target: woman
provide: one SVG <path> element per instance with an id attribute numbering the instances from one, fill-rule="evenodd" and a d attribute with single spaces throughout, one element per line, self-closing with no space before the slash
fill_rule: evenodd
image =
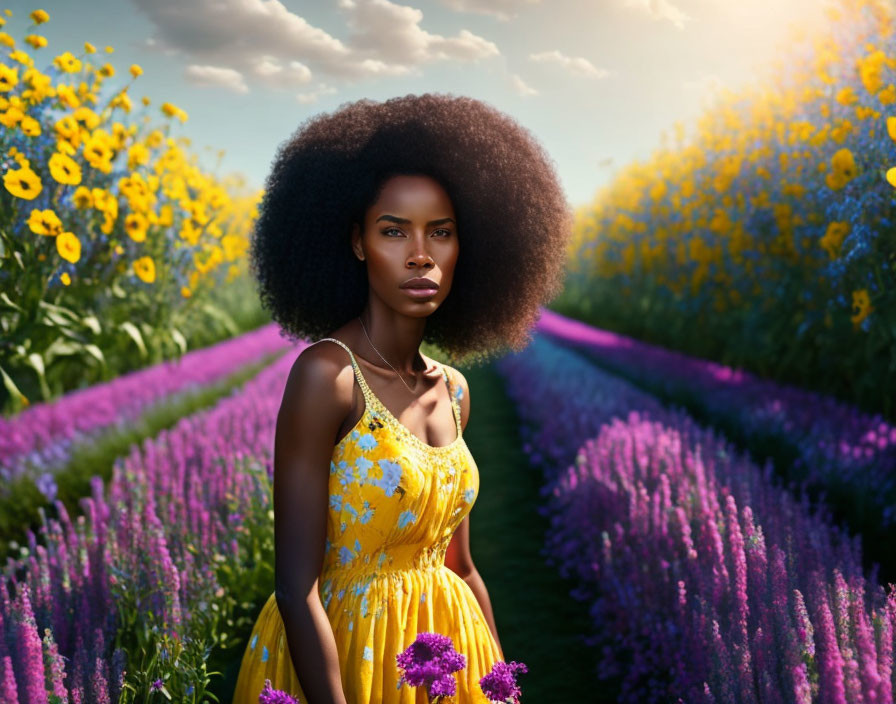
<path id="1" fill-rule="evenodd" d="M 318 340 L 297 356 L 287 381 L 276 425 L 274 461 L 275 590 L 260 613 L 245 650 L 233 702 L 256 704 L 265 679 L 308 704 L 426 703 L 426 689 L 400 684 L 396 658 L 423 630 L 447 634 L 467 661 L 457 674 L 456 702 L 487 702 L 477 682 L 503 655 L 487 591 L 469 552 L 469 514 L 479 490 L 479 473 L 462 435 L 470 414 L 470 393 L 462 373 L 419 352 L 424 340 L 453 364 L 524 348 L 540 306 L 559 293 L 572 214 L 547 155 L 527 130 L 494 108 L 471 98 L 425 93 L 378 102 L 362 100 L 309 119 L 278 152 L 260 209 L 250 256 L 263 303 L 290 338 Z"/>

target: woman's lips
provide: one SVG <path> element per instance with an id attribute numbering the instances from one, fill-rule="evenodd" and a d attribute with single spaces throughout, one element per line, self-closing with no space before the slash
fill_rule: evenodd
<path id="1" fill-rule="evenodd" d="M 437 288 L 431 288 L 405 287 L 401 289 L 414 299 L 425 299 L 431 297 L 437 293 Z"/>

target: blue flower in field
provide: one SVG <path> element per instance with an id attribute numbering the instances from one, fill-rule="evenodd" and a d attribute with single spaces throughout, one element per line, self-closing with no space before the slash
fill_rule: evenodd
<path id="1" fill-rule="evenodd" d="M 360 438 L 357 443 L 358 447 L 365 451 L 373 449 L 378 446 L 378 442 L 372 433 L 368 433 L 363 434 Z"/>
<path id="2" fill-rule="evenodd" d="M 156 679 L 151 685 L 151 688 L 156 691 L 161 690 L 164 686 L 164 682 L 160 679 Z"/>
<path id="3" fill-rule="evenodd" d="M 385 459 L 377 460 L 382 470 L 383 475 L 381 479 L 375 484 L 384 490 L 386 496 L 392 496 L 399 484 L 402 474 L 402 468 L 398 463 Z"/>
<path id="4" fill-rule="evenodd" d="M 406 526 L 411 523 L 416 523 L 417 517 L 415 513 L 409 510 L 405 510 L 399 515 L 398 528 L 402 529 Z"/>
<path id="5" fill-rule="evenodd" d="M 185 690 L 185 694 L 189 695 L 193 693 L 194 689 L 194 687 L 192 684 Z"/>

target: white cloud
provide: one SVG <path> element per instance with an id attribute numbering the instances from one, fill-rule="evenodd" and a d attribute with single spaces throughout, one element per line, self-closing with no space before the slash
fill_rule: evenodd
<path id="1" fill-rule="evenodd" d="M 193 59 L 196 65 L 228 68 L 240 74 L 252 74 L 256 82 L 276 88 L 308 83 L 316 73 L 347 81 L 383 76 L 408 74 L 433 61 L 473 62 L 500 54 L 495 44 L 465 29 L 450 37 L 429 32 L 422 27 L 423 13 L 418 9 L 384 0 L 339 0 L 338 7 L 345 19 L 348 35 L 343 39 L 334 36 L 287 9 L 279 0 L 134 0 L 137 6 L 155 26 L 157 32 L 144 45 L 166 53 L 177 53 Z M 197 75 L 189 73 L 188 78 L 199 80 Z"/>
<path id="2" fill-rule="evenodd" d="M 296 94 L 296 101 L 302 104 L 309 104 L 317 102 L 322 95 L 337 93 L 336 87 L 321 83 L 316 90 Z"/>
<path id="3" fill-rule="evenodd" d="M 652 18 L 656 20 L 669 21 L 679 29 L 683 29 L 686 22 L 692 19 L 677 6 L 668 0 L 624 0 L 624 5 L 628 7 L 633 7 L 647 14 Z"/>
<path id="4" fill-rule="evenodd" d="M 456 11 L 493 16 L 502 21 L 507 21 L 516 16 L 518 10 L 538 3 L 542 0 L 442 0 L 443 4 Z"/>
<path id="5" fill-rule="evenodd" d="M 249 92 L 242 73 L 229 68 L 207 65 L 193 65 L 188 66 L 185 71 L 186 77 L 195 85 L 209 87 L 222 87 L 233 92 L 243 94 Z"/>
<path id="6" fill-rule="evenodd" d="M 608 76 L 610 72 L 607 69 L 595 67 L 590 61 L 582 57 L 571 57 L 563 54 L 557 50 L 553 50 L 532 54 L 528 57 L 534 61 L 541 63 L 553 63 L 557 64 L 570 73 L 587 77 L 599 79 Z"/>
<path id="7" fill-rule="evenodd" d="M 538 91 L 527 84 L 523 80 L 518 74 L 512 74 L 510 77 L 511 84 L 517 94 L 524 96 L 537 95 Z"/>

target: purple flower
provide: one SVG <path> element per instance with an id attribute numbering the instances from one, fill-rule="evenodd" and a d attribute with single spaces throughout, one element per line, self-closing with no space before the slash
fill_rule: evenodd
<path id="1" fill-rule="evenodd" d="M 161 679 L 157 679 L 151 684 L 151 688 L 156 691 L 160 690 L 164 687 L 164 683 Z"/>
<path id="2" fill-rule="evenodd" d="M 259 696 L 259 704 L 301 704 L 297 698 L 281 690 L 272 688 L 271 679 L 264 679 L 264 688 Z"/>
<path id="3" fill-rule="evenodd" d="M 426 685 L 429 697 L 452 696 L 456 691 L 456 680 L 451 674 L 466 667 L 466 657 L 454 650 L 451 638 L 442 634 L 430 632 L 418 633 L 416 640 L 401 653 L 396 656 L 397 664 L 403 671 L 398 686 L 405 682 L 414 687 Z"/>
<path id="4" fill-rule="evenodd" d="M 521 662 L 513 661 L 509 663 L 498 660 L 494 665 L 491 671 L 479 680 L 480 687 L 489 700 L 495 702 L 506 702 L 510 700 L 514 704 L 518 704 L 521 691 L 516 682 L 515 676 L 517 672 L 528 673 L 527 666 Z"/>

